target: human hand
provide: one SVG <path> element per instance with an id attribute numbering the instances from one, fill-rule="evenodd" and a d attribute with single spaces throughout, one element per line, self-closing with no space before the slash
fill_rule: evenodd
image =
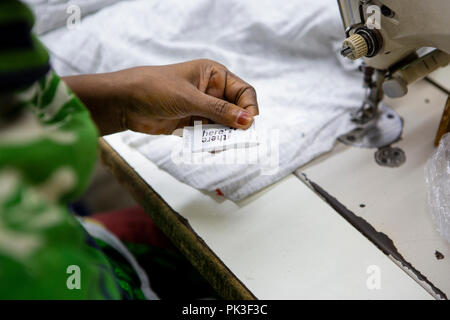
<path id="1" fill-rule="evenodd" d="M 137 67 L 116 72 L 83 77 L 95 77 L 98 83 L 90 78 L 86 79 L 95 89 L 102 83 L 100 90 L 77 90 L 80 86 L 85 87 L 87 83 L 73 78 L 84 76 L 66 77 L 65 81 L 85 103 L 91 111 L 103 134 L 111 133 L 128 129 L 135 131 L 152 134 L 170 134 L 176 129 L 192 124 L 194 120 L 211 121 L 236 128 L 245 129 L 249 128 L 253 121 L 253 116 L 258 115 L 258 107 L 256 93 L 252 86 L 243 81 L 220 64 L 210 60 L 202 59 L 172 65 L 160 66 Z"/>

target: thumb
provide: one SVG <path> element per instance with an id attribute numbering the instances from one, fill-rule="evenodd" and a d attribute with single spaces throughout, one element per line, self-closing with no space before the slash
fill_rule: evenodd
<path id="1" fill-rule="evenodd" d="M 253 122 L 253 116 L 244 109 L 236 105 L 229 102 L 200 92 L 198 103 L 197 105 L 199 109 L 199 115 L 207 118 L 217 123 L 240 129 L 248 129 Z"/>

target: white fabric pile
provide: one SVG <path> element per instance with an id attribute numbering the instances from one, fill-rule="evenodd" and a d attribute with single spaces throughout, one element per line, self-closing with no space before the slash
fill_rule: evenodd
<path id="1" fill-rule="evenodd" d="M 352 129 L 348 116 L 349 110 L 360 106 L 363 98 L 362 75 L 357 72 L 354 64 L 346 64 L 338 54 L 338 47 L 344 36 L 343 28 L 336 2 L 329 0 L 292 0 L 283 2 L 256 0 L 139 0 L 115 3 L 87 16 L 83 16 L 80 28 L 70 30 L 63 27 L 44 34 L 42 39 L 51 51 L 56 71 L 63 74 L 107 72 L 139 65 L 156 65 L 173 63 L 200 58 L 209 58 L 219 61 L 236 74 L 254 86 L 258 94 L 261 119 L 268 131 L 275 130 L 279 133 L 279 167 L 275 174 L 262 174 L 259 163 L 239 164 L 199 164 L 175 163 L 171 155 L 173 150 L 180 147 L 182 139 L 176 136 L 151 136 L 129 132 L 123 133 L 125 141 L 139 150 L 149 159 L 181 181 L 201 190 L 212 191 L 219 189 L 229 199 L 237 201 L 280 179 L 319 155 L 330 150 L 338 136 Z M 216 156 L 221 156 L 234 150 L 227 150 Z"/>

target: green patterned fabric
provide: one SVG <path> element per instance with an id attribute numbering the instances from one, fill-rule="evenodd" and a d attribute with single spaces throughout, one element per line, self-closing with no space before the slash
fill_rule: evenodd
<path id="1" fill-rule="evenodd" d="M 51 72 L 27 91 L 17 95 L 19 101 L 16 107 L 24 109 L 21 116 L 10 124 L 0 130 L 0 284 L 0 298 L 61 299 L 86 299 L 121 298 L 108 261 L 101 252 L 86 243 L 87 235 L 66 207 L 66 202 L 73 199 L 84 190 L 95 162 L 97 151 L 97 132 L 89 117 L 88 113 L 81 103 L 55 74 Z M 68 289 L 67 282 L 69 275 L 67 270 L 72 264 L 80 268 L 81 289 Z"/>
<path id="2" fill-rule="evenodd" d="M 99 239 L 94 239 L 99 248 L 107 255 L 115 276 L 120 287 L 123 295 L 126 299 L 139 300 L 143 300 L 145 298 L 140 287 L 141 283 L 135 270 L 123 256 L 116 250 L 107 243 Z"/>
<path id="3" fill-rule="evenodd" d="M 84 106 L 57 75 L 50 70 L 31 85 L 23 89 L 20 85 L 14 90 L 0 93 L 0 101 L 8 101 L 9 105 L 1 104 L 0 108 L 17 110 L 15 116 L 2 121 L 0 114 L 0 299 L 122 299 L 121 290 L 110 263 L 101 250 L 89 243 L 89 237 L 74 216 L 68 210 L 65 204 L 81 194 L 89 182 L 89 178 L 97 157 L 97 130 Z M 32 37 L 31 45 L 0 49 L 0 76 L 16 75 L 16 71 L 24 71 L 48 65 L 48 55 L 36 39 Z M 29 25 L 31 30 L 33 19 L 28 9 L 17 1 L 1 0 L 0 5 L 0 28 L 4 28 L 8 23 L 22 21 Z M 2 86 L 8 86 L 9 82 L 4 82 Z"/>

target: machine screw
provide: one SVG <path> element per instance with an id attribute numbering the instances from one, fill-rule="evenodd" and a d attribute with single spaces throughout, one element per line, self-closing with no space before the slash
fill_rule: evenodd
<path id="1" fill-rule="evenodd" d="M 375 159 L 377 163 L 381 166 L 389 167 L 393 168 L 398 167 L 405 163 L 406 161 L 406 156 L 403 150 L 399 148 L 393 148 L 389 146 L 388 147 L 384 147 L 379 149 L 375 152 Z"/>

